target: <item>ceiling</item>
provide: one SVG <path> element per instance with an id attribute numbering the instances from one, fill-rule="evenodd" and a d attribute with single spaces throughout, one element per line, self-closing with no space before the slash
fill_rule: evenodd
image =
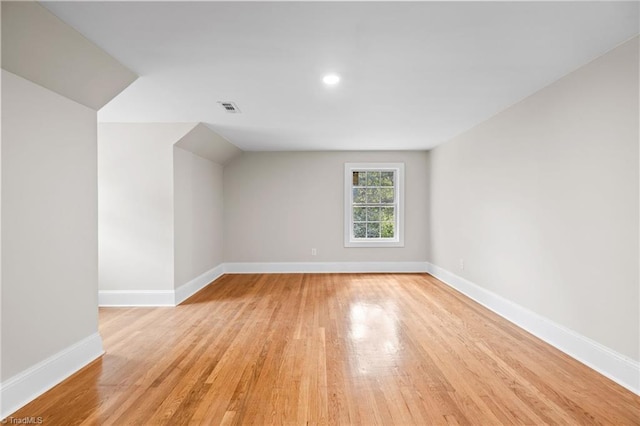
<path id="1" fill-rule="evenodd" d="M 243 150 L 329 150 L 428 149 L 454 137 L 572 71 L 638 33 L 638 2 L 277 2 L 47 2 L 43 5 L 141 77 L 98 112 L 101 122 L 202 122 Z M 322 83 L 322 77 L 332 71 L 342 76 L 339 85 L 328 87 Z M 217 101 L 235 101 L 242 113 L 227 114 Z"/>

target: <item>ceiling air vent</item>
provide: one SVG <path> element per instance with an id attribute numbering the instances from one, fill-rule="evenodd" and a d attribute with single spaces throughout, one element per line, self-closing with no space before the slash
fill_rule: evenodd
<path id="1" fill-rule="evenodd" d="M 225 101 L 221 101 L 217 103 L 219 103 L 227 113 L 239 113 L 241 112 L 237 106 L 234 102 Z"/>

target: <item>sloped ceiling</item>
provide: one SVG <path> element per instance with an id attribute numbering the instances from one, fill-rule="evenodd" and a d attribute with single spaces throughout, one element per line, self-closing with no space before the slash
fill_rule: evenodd
<path id="1" fill-rule="evenodd" d="M 242 152 L 242 151 L 201 123 L 198 123 L 192 130 L 176 142 L 175 146 L 191 152 L 201 157 L 222 165 L 226 164 Z"/>
<path id="2" fill-rule="evenodd" d="M 142 77 L 99 111 L 99 120 L 106 122 L 201 122 L 243 150 L 429 149 L 476 125 L 581 66 L 638 33 L 638 2 L 181 2 L 47 2 L 43 5 Z M 327 87 L 320 80 L 328 72 L 336 72 L 343 78 L 337 86 Z M 234 100 L 243 112 L 228 115 L 217 102 Z"/>
<path id="3" fill-rule="evenodd" d="M 9 2 L 3 1 L 1 5 L 2 9 L 2 68 L 97 111 L 136 79 L 137 75 L 110 56 L 36 2 Z"/>

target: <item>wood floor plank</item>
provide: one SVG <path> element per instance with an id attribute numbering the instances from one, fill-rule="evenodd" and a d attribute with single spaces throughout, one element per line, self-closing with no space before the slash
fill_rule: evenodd
<path id="1" fill-rule="evenodd" d="M 426 274 L 251 274 L 225 275 L 176 308 L 100 308 L 100 327 L 106 354 L 11 416 L 16 417 L 41 416 L 45 425 L 119 425 L 123 424 L 196 425 L 342 425 L 595 424 L 640 425 L 640 398 Z"/>

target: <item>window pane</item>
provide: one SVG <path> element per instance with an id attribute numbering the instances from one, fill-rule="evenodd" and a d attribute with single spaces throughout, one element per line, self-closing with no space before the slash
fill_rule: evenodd
<path id="1" fill-rule="evenodd" d="M 371 171 L 367 173 L 367 186 L 379 186 L 380 184 L 380 172 L 371 172 Z"/>
<path id="2" fill-rule="evenodd" d="M 381 201 L 383 203 L 393 203 L 394 201 L 394 190 L 391 186 L 391 188 L 382 188 L 380 189 Z"/>
<path id="3" fill-rule="evenodd" d="M 380 224 L 378 223 L 367 223 L 367 232 L 366 234 L 367 238 L 379 238 L 380 236 Z"/>
<path id="4" fill-rule="evenodd" d="M 391 222 L 395 221 L 394 214 L 394 208 L 392 207 L 385 207 L 381 208 L 381 216 L 380 220 L 386 222 Z"/>
<path id="5" fill-rule="evenodd" d="M 346 222 L 347 232 L 344 237 L 346 247 L 388 247 L 403 246 L 404 223 L 400 223 L 403 219 L 404 200 L 402 196 L 404 192 L 404 163 L 386 163 L 345 163 L 346 178 L 344 183 L 347 199 L 351 190 L 351 204 L 344 205 L 344 218 Z"/>
<path id="6" fill-rule="evenodd" d="M 366 207 L 354 207 L 353 210 L 353 220 L 357 222 L 362 221 L 362 222 L 366 221 Z"/>
<path id="7" fill-rule="evenodd" d="M 366 186 L 367 178 L 367 172 L 355 172 L 354 170 L 353 175 L 353 186 Z"/>
<path id="8" fill-rule="evenodd" d="M 379 221 L 380 219 L 380 208 L 378 207 L 367 207 L 367 221 Z"/>
<path id="9" fill-rule="evenodd" d="M 367 188 L 366 191 L 366 202 L 370 204 L 379 204 L 381 199 L 380 196 L 380 189 L 376 188 Z"/>
<path id="10" fill-rule="evenodd" d="M 354 237 L 357 238 L 365 238 L 366 236 L 366 223 L 355 223 L 353 228 L 354 230 Z"/>
<path id="11" fill-rule="evenodd" d="M 393 238 L 394 236 L 394 223 L 392 222 L 383 222 L 381 225 L 381 234 L 382 238 Z"/>
<path id="12" fill-rule="evenodd" d="M 357 188 L 353 189 L 353 202 L 356 203 L 365 203 L 366 201 L 366 190 L 363 188 Z"/>
<path id="13" fill-rule="evenodd" d="M 381 172 L 380 179 L 380 186 L 392 186 L 394 185 L 394 181 L 393 176 L 394 178 L 394 172 Z"/>

